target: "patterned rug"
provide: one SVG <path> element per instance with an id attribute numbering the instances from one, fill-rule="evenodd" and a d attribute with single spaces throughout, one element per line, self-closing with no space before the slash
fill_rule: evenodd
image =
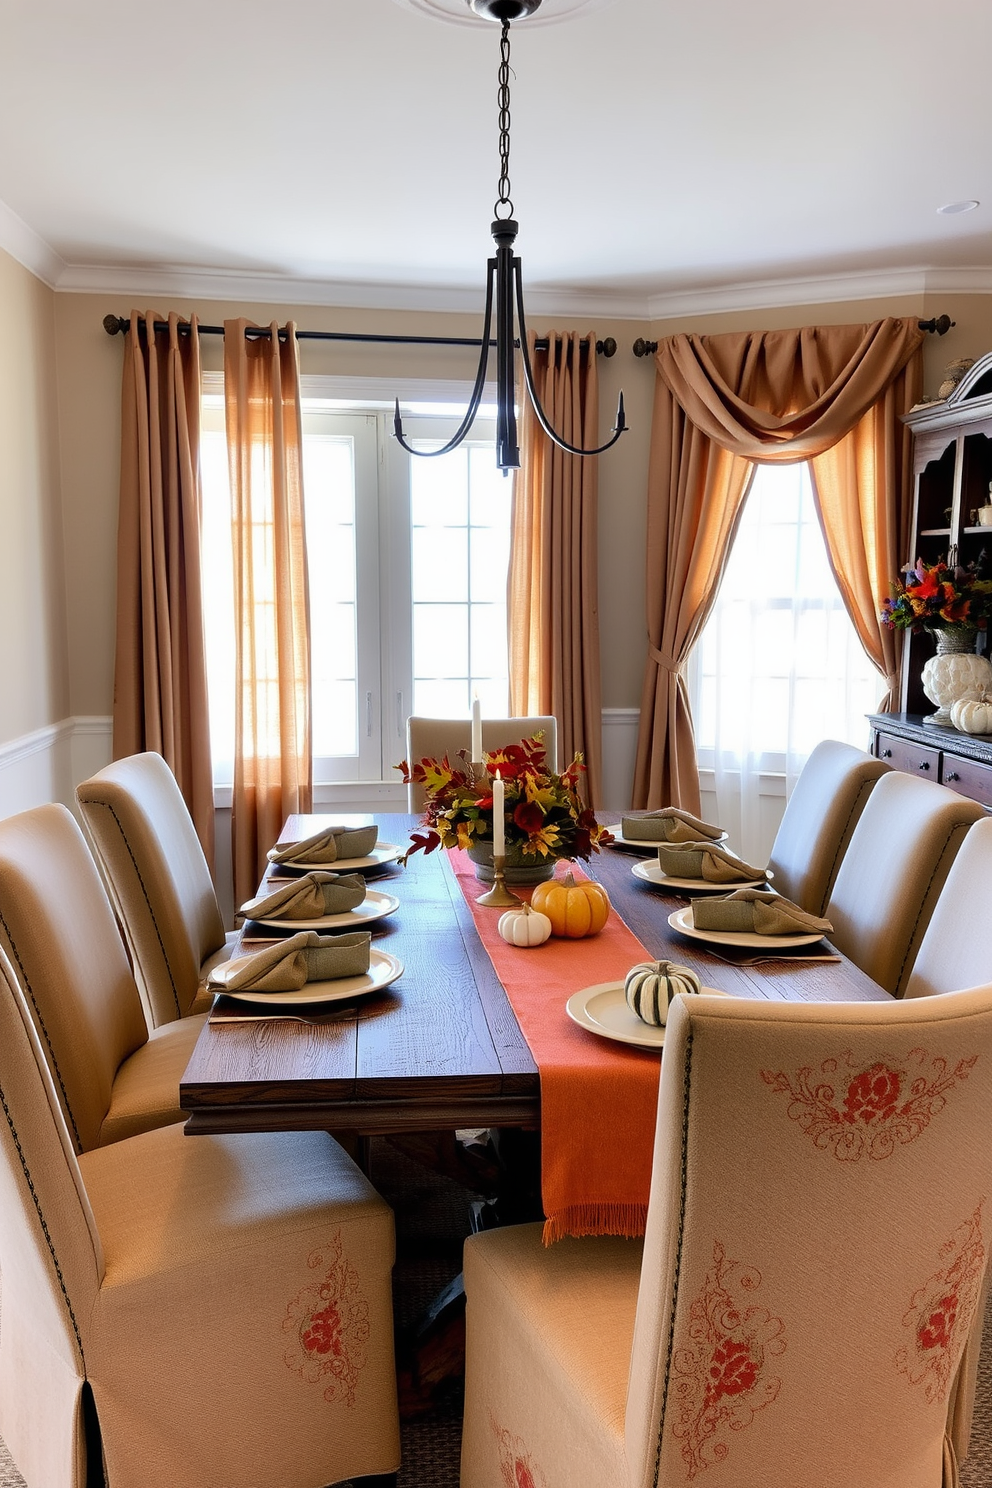
<path id="1" fill-rule="evenodd" d="M 396 1212 L 398 1257 L 395 1274 L 394 1297 L 397 1328 L 401 1343 L 443 1287 L 459 1272 L 461 1242 L 469 1232 L 471 1194 L 457 1183 L 431 1172 L 381 1140 L 373 1142 L 371 1177 Z M 403 1462 L 397 1488 L 458 1488 L 462 1398 L 457 1380 L 441 1386 L 413 1419 L 404 1420 L 401 1430 Z M 983 1347 L 979 1370 L 971 1451 L 961 1470 L 961 1488 L 988 1488 L 992 1481 L 992 1295 L 985 1316 Z M 25 1484 L 0 1439 L 0 1488 L 26 1488 Z"/>

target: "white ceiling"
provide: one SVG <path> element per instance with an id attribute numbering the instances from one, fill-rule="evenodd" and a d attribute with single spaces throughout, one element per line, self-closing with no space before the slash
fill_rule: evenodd
<path id="1" fill-rule="evenodd" d="M 0 242 L 59 288 L 172 290 L 252 297 L 348 304 L 477 307 L 496 189 L 496 77 L 499 30 L 490 23 L 452 24 L 418 11 L 416 0 L 46 0 L 0 0 Z M 644 315 L 709 294 L 715 308 L 745 301 L 765 281 L 906 287 L 992 286 L 992 9 L 987 0 L 829 0 L 599 0 L 558 23 L 513 28 L 511 177 L 532 306 Z M 940 216 L 938 206 L 971 197 L 982 204 L 969 214 Z M 545 21 L 563 0 L 543 0 Z"/>

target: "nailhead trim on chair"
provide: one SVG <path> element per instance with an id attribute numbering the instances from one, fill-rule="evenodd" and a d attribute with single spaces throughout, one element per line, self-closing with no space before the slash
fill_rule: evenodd
<path id="1" fill-rule="evenodd" d="M 162 953 L 163 962 L 167 971 L 172 989 L 177 1018 L 183 1015 L 172 970 L 155 914 L 137 862 L 131 849 L 126 833 L 116 812 L 110 803 L 93 801 L 86 804 L 98 805 L 109 811 L 120 833 L 121 839 L 129 855 L 148 907 L 149 914 L 157 936 Z"/>
<path id="2" fill-rule="evenodd" d="M 72 1325 L 81 1362 L 85 1371 L 85 1359 L 79 1330 L 58 1259 L 33 1181 L 7 1102 L 3 1087 L 0 1085 L 0 1101 L 22 1168 L 51 1257 L 59 1284 Z"/>
<path id="3" fill-rule="evenodd" d="M 814 912 L 820 915 L 825 914 L 826 906 L 833 888 L 839 866 L 839 862 L 843 857 L 849 844 L 848 831 L 853 818 L 856 823 L 862 811 L 865 798 L 870 793 L 876 781 L 863 781 L 856 800 L 853 804 L 838 839 L 835 854 L 831 864 L 824 900 Z"/>
<path id="4" fill-rule="evenodd" d="M 950 829 L 945 840 L 943 847 L 928 881 L 926 891 L 920 902 L 920 909 L 914 922 L 913 931 L 907 944 L 906 953 L 900 966 L 896 984 L 897 989 L 902 986 L 903 976 L 909 960 L 923 908 L 925 904 L 938 869 L 943 859 L 944 853 L 953 836 L 962 830 L 957 826 Z M 901 992 L 897 991 L 894 995 L 901 996 Z"/>
<path id="5" fill-rule="evenodd" d="M 664 1386 L 658 1431 L 653 1481 L 653 1488 L 658 1488 L 664 1428 L 666 1419 L 671 1367 L 674 1345 L 678 1292 L 680 1281 L 686 1205 L 687 1175 L 687 1143 L 689 1124 L 689 1110 L 693 1037 L 691 1030 L 687 1038 L 683 1092 L 683 1110 L 680 1157 L 680 1189 L 675 1270 L 673 1280 L 669 1336 L 666 1354 Z"/>
<path id="6" fill-rule="evenodd" d="M 82 1153 L 83 1147 L 78 1129 L 58 1063 L 45 1022 L 37 1003 L 10 929 L 0 911 L 0 922 L 20 971 L 25 990 L 30 1000 L 47 1046 L 52 1070 L 58 1082 L 67 1115 L 75 1138 L 77 1153 Z"/>

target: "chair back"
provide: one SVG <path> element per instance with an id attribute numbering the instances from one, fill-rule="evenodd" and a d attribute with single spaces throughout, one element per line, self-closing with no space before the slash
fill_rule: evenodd
<path id="1" fill-rule="evenodd" d="M 970 828 L 952 864 L 917 953 L 904 993 L 907 998 L 950 992 L 992 983 L 992 933 L 989 926 L 989 886 L 992 881 L 992 818 L 985 818 Z"/>
<path id="2" fill-rule="evenodd" d="M 825 913 L 834 928 L 829 938 L 868 975 L 897 997 L 902 995 L 923 936 L 955 856 L 970 828 L 985 816 L 981 805 L 934 783 L 894 770 L 877 781 L 868 799 L 839 868 Z"/>
<path id="3" fill-rule="evenodd" d="M 471 721 L 467 719 L 448 719 L 410 716 L 407 721 L 407 759 L 410 764 L 424 758 L 441 758 L 446 754 L 453 763 L 458 750 L 470 751 L 471 746 Z M 518 743 L 541 732 L 550 769 L 557 771 L 558 767 L 556 718 L 549 716 L 482 719 L 482 742 L 484 751 L 490 752 L 504 745 Z M 408 786 L 408 810 L 412 813 L 422 812 L 427 801 L 422 785 L 411 782 Z"/>
<path id="4" fill-rule="evenodd" d="M 823 916 L 839 867 L 866 802 L 877 780 L 891 768 L 885 763 L 841 741 L 824 740 L 815 747 L 806 762 L 790 796 L 772 848 L 768 866 L 774 871 L 774 889 L 813 914 Z"/>
<path id="5" fill-rule="evenodd" d="M 0 944 L 8 954 L 31 1012 L 58 1090 L 60 1102 L 77 1152 L 86 1152 L 99 1144 L 101 1127 L 109 1109 L 115 1075 L 126 1058 L 147 1042 L 148 1034 L 140 1000 L 110 902 L 81 830 L 66 807 L 51 803 L 0 821 Z"/>
<path id="6" fill-rule="evenodd" d="M 651 1192 L 630 1371 L 625 1430 L 631 1488 L 703 1480 L 710 1466 L 724 1488 L 851 1488 L 855 1484 L 926 1488 L 957 1480 L 941 1472 L 967 1435 L 992 1220 L 992 1145 L 986 1136 L 992 1094 L 992 989 L 908 1002 L 795 1004 L 702 996 L 676 999 L 667 1024 Z"/>
<path id="7" fill-rule="evenodd" d="M 80 1399 L 85 1377 L 85 1333 L 104 1271 L 102 1250 L 46 1061 L 9 961 L 0 950 L 0 1048 L 3 1052 L 0 1086 L 3 1114 L 0 1120 L 0 1261 L 3 1278 L 2 1327 L 0 1331 L 0 1432 L 26 1482 L 52 1488 L 74 1488 L 84 1482 L 84 1445 L 80 1429 Z"/>
<path id="8" fill-rule="evenodd" d="M 81 784 L 75 794 L 108 884 L 132 958 L 136 980 L 151 1028 L 187 1015 L 197 997 L 202 962 L 225 945 L 225 931 L 210 871 L 188 810 L 172 771 L 160 755 L 150 752 L 118 760 Z"/>

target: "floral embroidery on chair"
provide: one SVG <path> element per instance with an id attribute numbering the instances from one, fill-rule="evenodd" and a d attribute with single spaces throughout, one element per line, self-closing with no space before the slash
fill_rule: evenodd
<path id="1" fill-rule="evenodd" d="M 981 1230 L 981 1207 L 980 1203 L 972 1216 L 961 1223 L 939 1252 L 939 1257 L 945 1264 L 913 1295 L 910 1308 L 903 1318 L 903 1326 L 913 1330 L 913 1342 L 899 1349 L 895 1358 L 896 1367 L 914 1385 L 923 1381 L 925 1398 L 931 1403 L 944 1401 L 951 1377 L 959 1362 L 977 1308 L 985 1266 L 986 1251 Z"/>
<path id="2" fill-rule="evenodd" d="M 755 1413 L 771 1404 L 780 1392 L 781 1380 L 766 1373 L 769 1361 L 786 1350 L 783 1322 L 761 1307 L 747 1305 L 749 1296 L 761 1285 L 761 1274 L 753 1268 L 740 1269 L 740 1262 L 728 1259 L 722 1243 L 714 1242 L 713 1265 L 705 1279 L 701 1293 L 689 1307 L 688 1342 L 676 1348 L 673 1356 L 674 1436 L 678 1441 L 690 1481 L 701 1471 L 723 1460 L 730 1451 L 726 1436 L 751 1426 Z"/>
<path id="3" fill-rule="evenodd" d="M 324 1400 L 354 1406 L 357 1381 L 366 1361 L 366 1347 L 370 1334 L 368 1303 L 360 1288 L 359 1273 L 343 1253 L 340 1231 L 333 1236 L 328 1246 L 312 1252 L 306 1260 L 309 1268 L 323 1273 L 321 1278 L 304 1287 L 288 1305 L 281 1329 L 292 1336 L 292 1343 L 284 1355 L 285 1364 L 309 1383 L 324 1383 Z"/>
<path id="4" fill-rule="evenodd" d="M 946 1105 L 946 1095 L 956 1083 L 967 1078 L 978 1056 L 960 1060 L 952 1068 L 947 1060 L 916 1047 L 905 1059 L 881 1059 L 868 1066 L 856 1062 L 850 1052 L 823 1061 L 816 1073 L 808 1066 L 801 1068 L 793 1079 L 783 1072 L 761 1071 L 762 1078 L 773 1091 L 790 1095 L 787 1113 L 820 1149 L 831 1148 L 839 1161 L 859 1161 L 863 1155 L 875 1160 L 888 1158 L 897 1147 L 917 1139 Z"/>
<path id="5" fill-rule="evenodd" d="M 545 1477 L 534 1465 L 522 1442 L 500 1426 L 490 1412 L 490 1425 L 496 1439 L 499 1456 L 500 1470 L 505 1488 L 547 1488 Z"/>

